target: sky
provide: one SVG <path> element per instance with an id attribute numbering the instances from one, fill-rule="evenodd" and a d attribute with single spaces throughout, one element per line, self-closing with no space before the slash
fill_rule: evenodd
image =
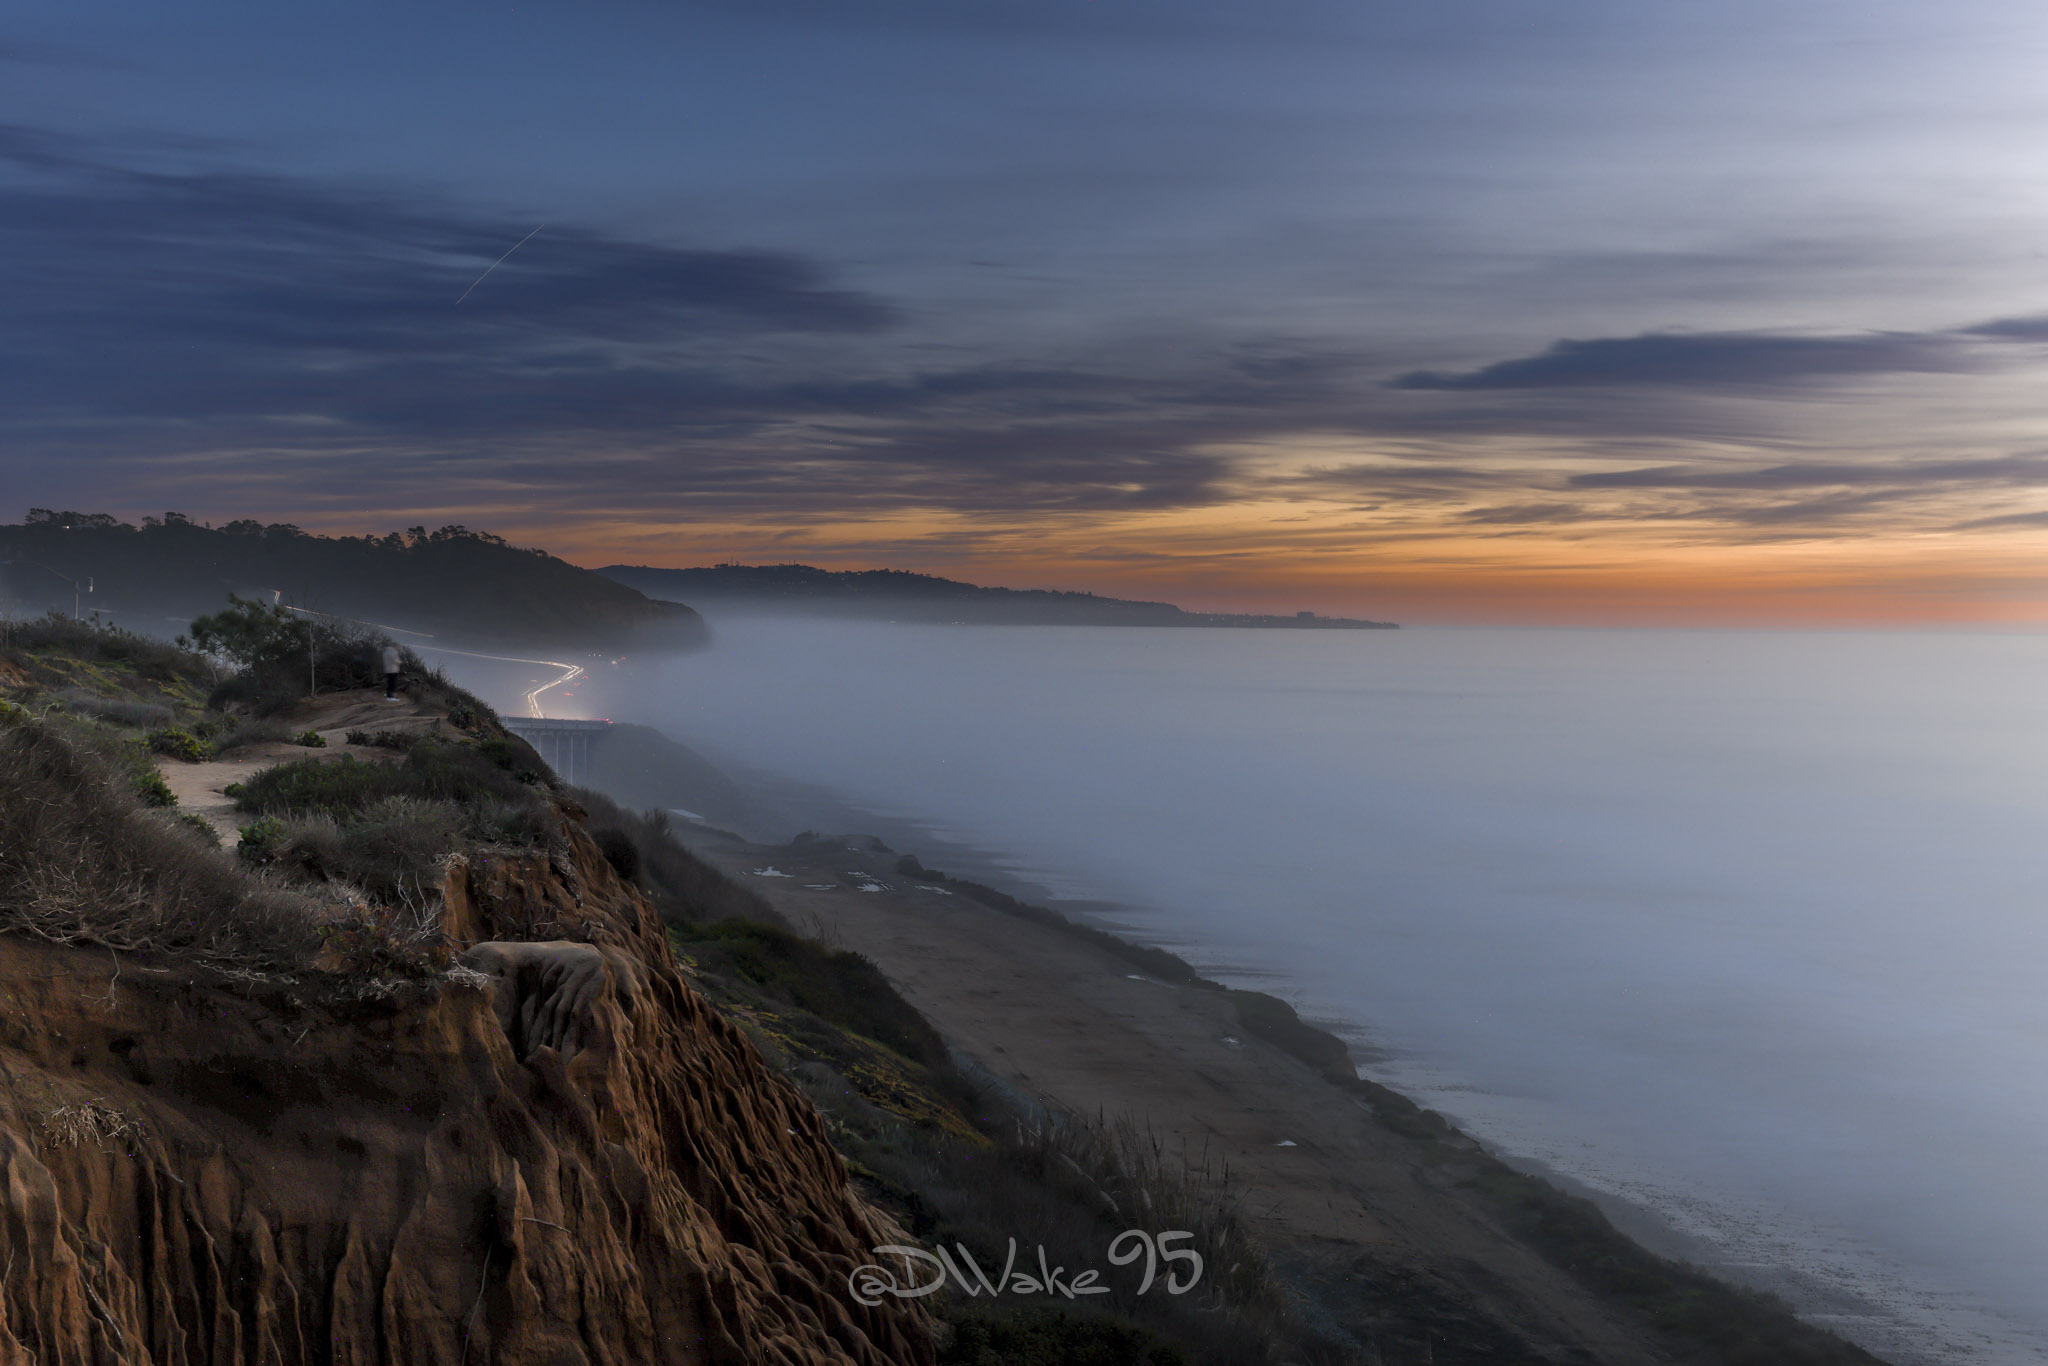
<path id="1" fill-rule="evenodd" d="M 2048 11 L 2015 1 L 1455 0 L 1420 7 L 1367 0 L 745 0 L 293 7 L 244 3 L 0 5 L 0 9 L 0 520 L 36 507 L 274 521 L 345 533 L 462 522 L 590 564 L 789 563 L 916 569 L 1006 586 L 1080 588 L 1212 608 L 1329 612 L 1417 622 L 1861 625 L 2048 622 L 2048 85 Z"/>

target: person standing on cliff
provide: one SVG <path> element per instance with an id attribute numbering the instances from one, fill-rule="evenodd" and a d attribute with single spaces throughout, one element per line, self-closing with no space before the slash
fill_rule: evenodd
<path id="1" fill-rule="evenodd" d="M 399 701 L 396 691 L 401 665 L 401 656 L 398 647 L 392 643 L 386 643 L 382 650 L 382 664 L 385 680 L 387 701 Z"/>

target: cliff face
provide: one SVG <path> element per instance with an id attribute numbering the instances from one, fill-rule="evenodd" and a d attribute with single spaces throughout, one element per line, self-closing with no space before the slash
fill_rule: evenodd
<path id="1" fill-rule="evenodd" d="M 318 972 L 265 981 L 0 935 L 0 1363 L 408 1363 L 746 1363 L 928 1363 L 934 1358 L 922 1318 L 903 1301 L 867 1309 L 846 1294 L 846 1277 L 875 1244 L 901 1239 L 851 1193 L 817 1115 L 684 980 L 650 905 L 620 881 L 573 819 L 565 851 L 451 863 L 444 925 L 463 949 L 457 970 L 428 984 L 370 985 Z"/>

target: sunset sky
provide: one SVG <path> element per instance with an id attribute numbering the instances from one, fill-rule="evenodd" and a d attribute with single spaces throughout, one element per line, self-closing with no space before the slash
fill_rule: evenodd
<path id="1" fill-rule="evenodd" d="M 1716 623 L 2048 622 L 2048 9 L 2015 1 L 1763 0 L 1267 0 L 766 0 L 298 7 L 210 2 L 0 8 L 0 520 L 40 507 L 276 520 L 347 533 L 460 521 L 591 564 L 811 561 L 1246 608 L 1442 621 Z"/>

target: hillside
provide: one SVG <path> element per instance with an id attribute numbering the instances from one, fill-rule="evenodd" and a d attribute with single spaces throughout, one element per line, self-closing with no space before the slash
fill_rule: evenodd
<path id="1" fill-rule="evenodd" d="M 894 570 L 831 571 L 800 564 L 753 566 L 723 564 L 707 567 L 676 569 L 610 564 L 597 572 L 654 598 L 689 601 L 713 609 L 911 621 L 1011 625 L 1087 625 L 1141 627 L 1215 627 L 1269 629 L 1392 629 L 1391 623 L 1301 614 L 1289 615 L 1193 613 L 1168 603 L 1115 599 L 1082 592 L 986 587 L 930 575 Z"/>
<path id="2" fill-rule="evenodd" d="M 43 626 L 1 643 L 0 787 L 0 969 L 12 985 L 0 1045 L 8 1085 L 0 1095 L 0 1360 L 68 1363 L 725 1363 L 729 1366 L 891 1366 L 935 1360 L 923 1310 L 903 1300 L 866 1305 L 844 1294 L 847 1275 L 898 1232 L 854 1194 L 818 1114 L 687 981 L 657 913 L 596 845 L 579 812 L 470 699 L 422 687 L 402 709 L 371 695 L 323 697 L 291 719 L 322 745 L 286 747 L 237 789 L 260 852 L 232 858 L 171 810 L 142 753 L 202 751 L 158 737 L 215 729 L 194 714 L 200 662 L 158 645 Z M 371 878 L 410 865 L 438 867 L 438 886 L 341 879 L 353 849 Z M 352 741 L 330 723 L 365 705 L 390 728 Z M 392 792 L 363 808 L 351 793 Z"/>
<path id="3" fill-rule="evenodd" d="M 302 666 L 286 660 L 277 679 L 217 676 L 214 663 L 170 644 L 53 617 L 0 628 L 0 966 L 15 986 L 0 1031 L 0 1281 L 0 1363 L 633 1363 L 701 1366 L 1272 1366 L 1354 1359 L 1300 1329 L 1208 1189 L 1080 1122 L 1032 1123 L 953 1067 L 945 1044 L 865 958 L 796 935 L 767 904 L 671 840 L 665 821 L 561 784 L 480 702 L 409 659 L 397 705 L 376 689 L 324 683 L 318 696 L 280 694 Z M 1105 1191 L 1183 1226 L 1242 1299 L 1161 1297 L 1130 1277 L 1099 1300 L 887 1293 L 876 1248 L 910 1242 L 964 1249 L 997 1269 L 1008 1239 L 1026 1238 L 1072 1268 L 1125 1227 Z"/>
<path id="4" fill-rule="evenodd" d="M 680 602 L 652 601 L 635 590 L 536 550 L 516 548 L 493 536 L 457 527 L 351 538 L 312 535 L 290 525 L 235 522 L 213 529 L 170 512 L 135 528 L 106 515 L 35 510 L 23 525 L 0 527 L 0 614 L 30 616 L 77 607 L 127 629 L 158 637 L 175 636 L 193 616 L 219 609 L 232 592 L 434 636 L 437 643 L 615 652 L 696 645 L 705 637 L 701 617 Z M 90 580 L 90 594 L 74 591 Z"/>

